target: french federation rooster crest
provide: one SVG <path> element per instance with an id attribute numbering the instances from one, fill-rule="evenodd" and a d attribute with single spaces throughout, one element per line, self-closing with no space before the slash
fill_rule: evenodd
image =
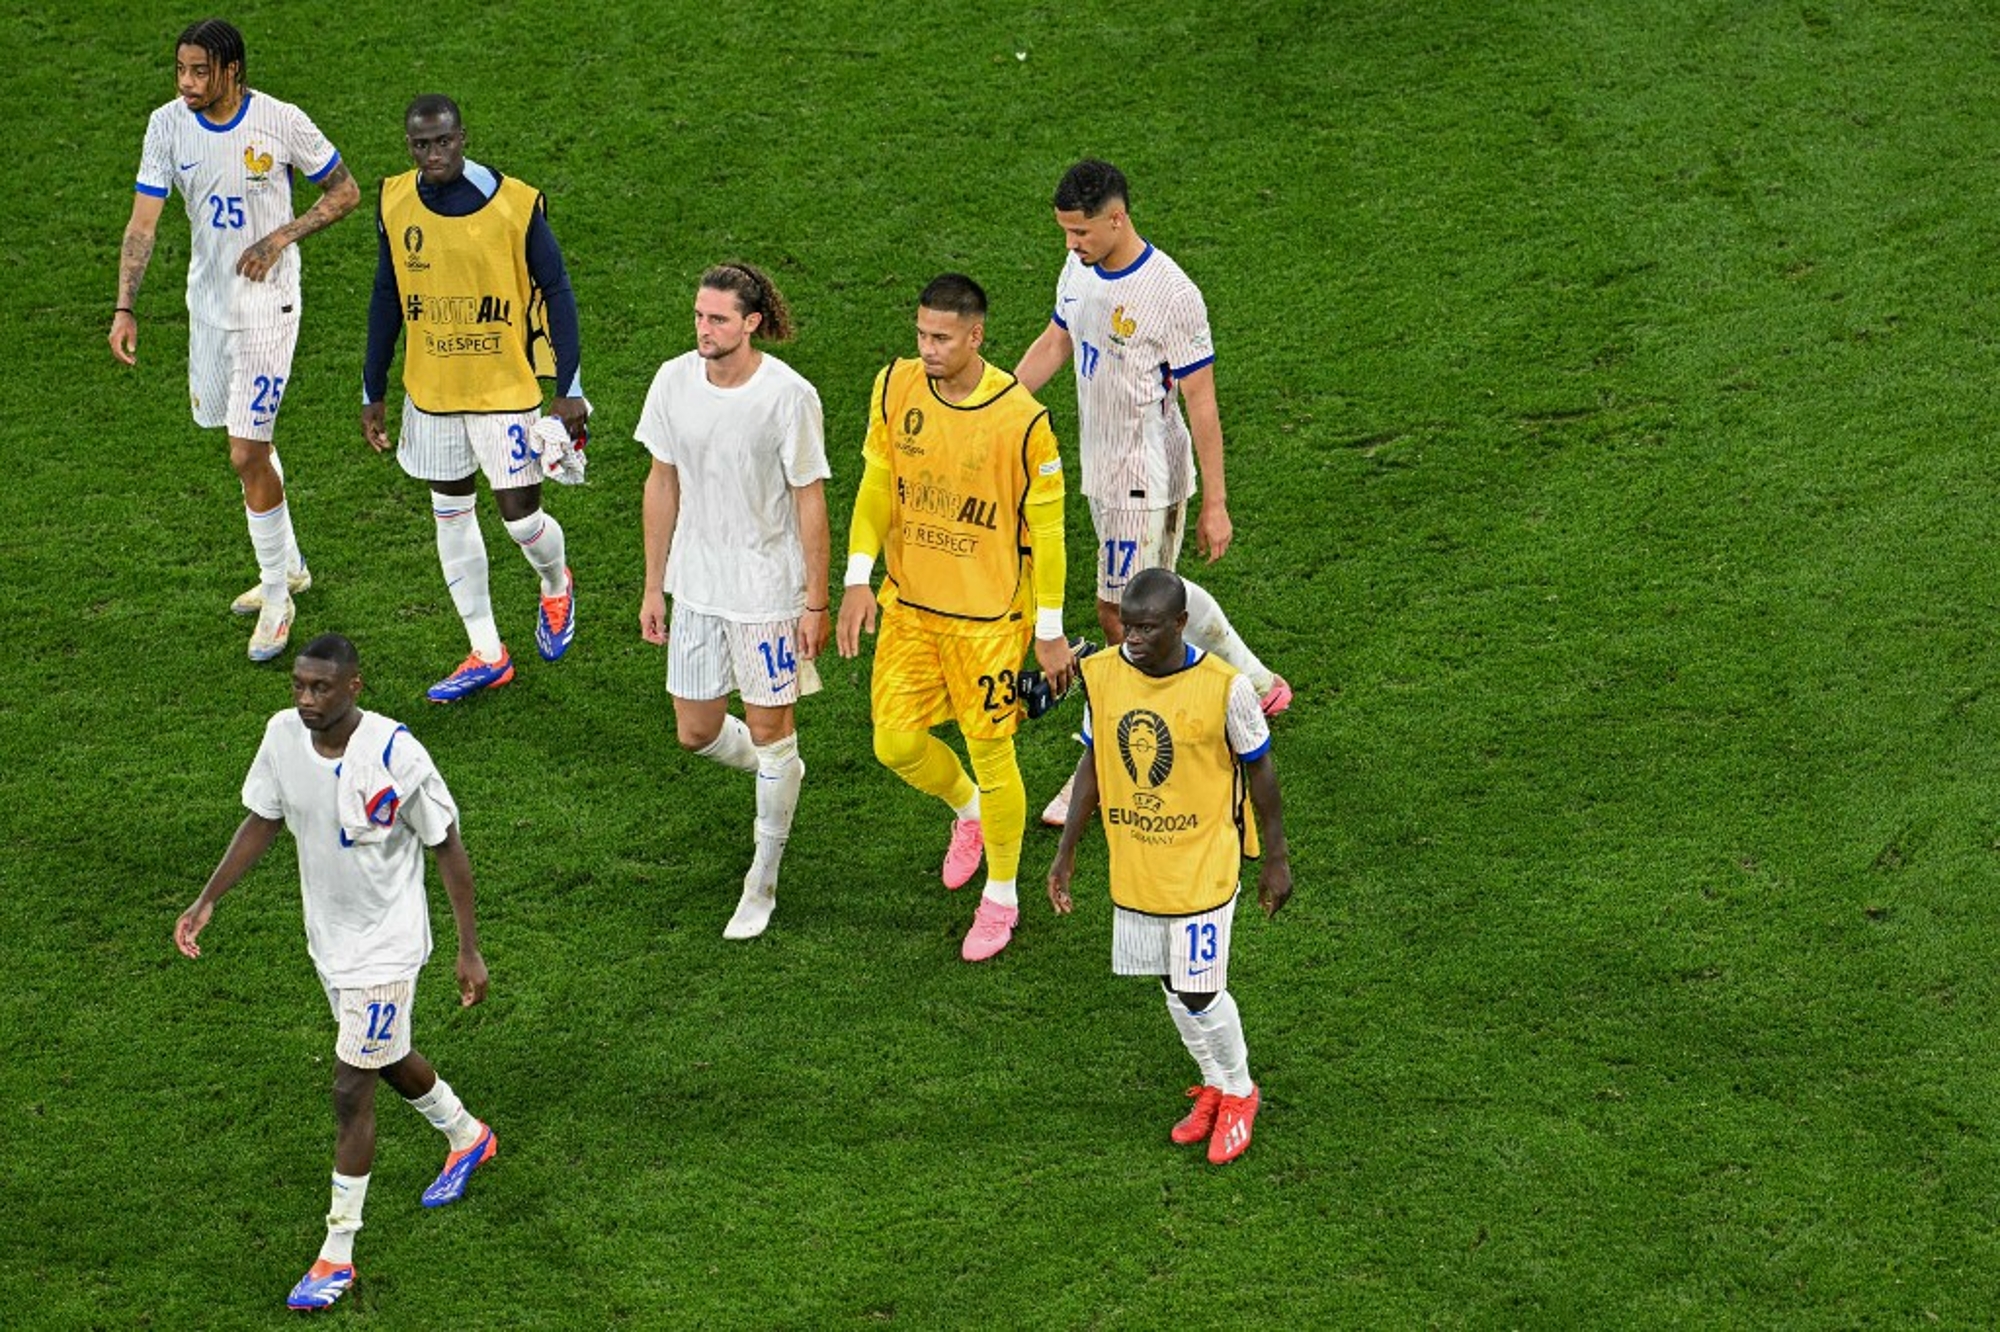
<path id="1" fill-rule="evenodd" d="M 246 168 L 255 176 L 260 178 L 271 170 L 274 160 L 270 152 L 258 153 L 254 145 L 246 147 L 243 157 Z"/>

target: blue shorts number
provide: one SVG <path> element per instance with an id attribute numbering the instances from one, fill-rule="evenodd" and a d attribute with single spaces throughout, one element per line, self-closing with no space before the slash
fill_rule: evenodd
<path id="1" fill-rule="evenodd" d="M 1214 961 L 1217 955 L 1217 927 L 1212 923 L 1190 923 L 1185 926 L 1188 937 L 1188 958 L 1190 963 Z"/>
<path id="2" fill-rule="evenodd" d="M 387 1042 L 393 1039 L 393 1025 L 397 1011 L 397 1005 L 392 1002 L 369 1002 L 368 1007 L 367 1039 L 372 1042 L 379 1041 Z"/>
<path id="3" fill-rule="evenodd" d="M 794 673 L 797 667 L 796 655 L 790 647 L 788 637 L 780 635 L 774 646 L 771 642 L 759 642 L 758 648 L 764 659 L 768 677 L 775 683 L 782 675 Z"/>
<path id="4" fill-rule="evenodd" d="M 252 379 L 257 391 L 250 407 L 253 415 L 275 415 L 279 409 L 285 378 L 259 375 Z"/>
<path id="5" fill-rule="evenodd" d="M 1117 579 L 1129 577 L 1136 554 L 1138 542 L 1112 539 L 1104 542 L 1106 579 Z"/>
<path id="6" fill-rule="evenodd" d="M 517 423 L 509 426 L 506 431 L 511 443 L 509 456 L 512 461 L 524 462 L 530 457 L 530 449 L 525 429 Z"/>

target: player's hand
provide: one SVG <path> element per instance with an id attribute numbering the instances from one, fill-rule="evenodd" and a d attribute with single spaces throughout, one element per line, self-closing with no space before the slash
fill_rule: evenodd
<path id="1" fill-rule="evenodd" d="M 380 401 L 364 404 L 361 411 L 360 424 L 363 437 L 370 447 L 379 453 L 387 450 L 391 444 L 386 429 L 386 404 Z"/>
<path id="2" fill-rule="evenodd" d="M 188 958 L 199 958 L 202 954 L 197 942 L 198 936 L 209 922 L 214 905 L 197 899 L 177 920 L 174 930 L 174 941 L 179 951 Z"/>
<path id="3" fill-rule="evenodd" d="M 639 619 L 642 638 L 647 642 L 657 645 L 664 645 L 667 641 L 667 614 L 664 594 L 660 591 L 648 591 L 643 594 Z"/>
<path id="4" fill-rule="evenodd" d="M 1047 889 L 1050 904 L 1057 914 L 1070 914 L 1073 910 L 1073 902 L 1069 887 L 1073 871 L 1073 857 L 1059 852 L 1049 871 Z"/>
<path id="5" fill-rule="evenodd" d="M 1076 678 L 1077 660 L 1066 638 L 1044 639 L 1037 638 L 1034 642 L 1035 655 L 1054 696 L 1065 696 Z"/>
<path id="6" fill-rule="evenodd" d="M 1266 858 L 1260 869 L 1258 892 L 1259 901 L 1267 917 L 1274 917 L 1290 898 L 1293 890 L 1293 879 L 1288 859 L 1280 860 Z"/>
<path id="7" fill-rule="evenodd" d="M 816 660 L 828 642 L 831 624 L 827 609 L 823 607 L 818 610 L 805 610 L 798 620 L 798 655 L 808 660 Z"/>
<path id="8" fill-rule="evenodd" d="M 119 311 L 114 313 L 108 340 L 115 357 L 127 365 L 136 365 L 137 324 L 135 316 L 128 311 Z"/>
<path id="9" fill-rule="evenodd" d="M 581 443 L 587 436 L 586 424 L 591 411 L 587 401 L 581 397 L 555 397 L 550 404 L 549 413 L 561 420 L 572 440 Z"/>
<path id="10" fill-rule="evenodd" d="M 456 974 L 460 992 L 462 1007 L 470 1007 L 483 1001 L 487 994 L 489 983 L 487 968 L 478 950 L 460 950 L 457 958 Z"/>
<path id="11" fill-rule="evenodd" d="M 1196 535 L 1198 548 L 1210 564 L 1221 559 L 1230 546 L 1233 536 L 1233 527 L 1225 502 L 1211 502 L 1205 499 L 1198 517 Z"/>
<path id="12" fill-rule="evenodd" d="M 865 632 L 872 634 L 876 631 L 878 604 L 872 588 L 866 584 L 853 584 L 844 589 L 839 608 L 836 635 L 836 644 L 839 655 L 844 658 L 853 658 L 859 654 L 861 633 Z"/>
<path id="13" fill-rule="evenodd" d="M 248 246 L 235 265 L 236 273 L 253 281 L 263 281 L 277 264 L 286 242 L 279 232 L 274 232 Z"/>

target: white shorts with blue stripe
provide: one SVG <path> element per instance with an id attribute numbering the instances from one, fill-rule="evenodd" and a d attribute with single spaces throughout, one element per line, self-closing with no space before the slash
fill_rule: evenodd
<path id="1" fill-rule="evenodd" d="M 1112 960 L 1114 974 L 1165 976 L 1176 993 L 1214 993 L 1226 988 L 1235 899 L 1233 895 L 1229 901 L 1207 912 L 1182 916 L 1157 916 L 1114 905 Z"/>
<path id="2" fill-rule="evenodd" d="M 431 414 L 420 410 L 406 397 L 396 458 L 408 476 L 428 482 L 454 482 L 483 471 L 492 490 L 518 488 L 543 481 L 539 457 L 529 433 L 541 415 L 539 409 L 517 412 Z"/>
<path id="3" fill-rule="evenodd" d="M 202 428 L 226 427 L 231 437 L 270 443 L 291 370 L 300 323 L 296 313 L 278 323 L 260 327 L 227 330 L 191 318 L 189 325 L 189 388 L 194 421 Z"/>
<path id="4" fill-rule="evenodd" d="M 1152 567 L 1174 570 L 1183 542 L 1187 502 L 1160 508 L 1129 508 L 1110 505 L 1093 498 L 1089 504 L 1096 541 L 1097 599 L 1115 604 L 1120 601 L 1131 576 Z"/>
<path id="5" fill-rule="evenodd" d="M 339 1026 L 335 1052 L 337 1060 L 355 1068 L 378 1069 L 398 1062 L 413 1050 L 410 1026 L 413 1013 L 415 975 L 403 979 L 365 987 L 335 988 L 322 977 L 322 985 Z"/>
<path id="6" fill-rule="evenodd" d="M 822 687 L 813 661 L 797 657 L 797 617 L 754 623 L 742 623 L 686 608 L 676 600 L 672 608 L 668 635 L 667 692 L 674 697 L 691 701 L 707 701 L 738 693 L 747 705 L 773 708 L 789 706 Z"/>

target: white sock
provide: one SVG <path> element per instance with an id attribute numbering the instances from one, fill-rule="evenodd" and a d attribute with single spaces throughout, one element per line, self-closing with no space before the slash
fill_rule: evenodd
<path id="1" fill-rule="evenodd" d="M 565 574 L 566 548 L 564 531 L 554 518 L 541 509 L 524 518 L 505 521 L 506 528 L 540 578 L 542 596 L 549 597 L 564 595 L 567 589 Z"/>
<path id="2" fill-rule="evenodd" d="M 296 540 L 295 529 L 292 529 L 292 535 L 287 554 L 287 573 L 295 573 L 304 569 L 305 565 Z M 282 486 L 285 480 L 283 468 L 275 444 L 270 451 L 270 463 Z M 286 496 L 287 507 L 289 503 L 289 492 Z"/>
<path id="3" fill-rule="evenodd" d="M 287 594 L 286 577 L 289 555 L 294 545 L 287 504 L 282 499 L 277 506 L 263 513 L 254 512 L 246 504 L 246 517 L 260 575 L 260 580 L 267 604 L 279 604 Z"/>
<path id="4" fill-rule="evenodd" d="M 982 891 L 984 897 L 1006 907 L 1018 907 L 1017 881 L 1011 878 L 1007 879 L 989 878 Z"/>
<path id="5" fill-rule="evenodd" d="M 797 736 L 795 732 L 769 744 L 755 747 L 757 767 L 755 838 L 756 848 L 753 872 L 760 883 L 774 883 L 795 815 L 805 768 L 798 752 Z"/>
<path id="6" fill-rule="evenodd" d="M 954 818 L 958 820 L 979 819 L 981 812 L 980 798 L 976 786 L 971 801 L 962 807 L 953 807 Z"/>
<path id="7" fill-rule="evenodd" d="M 499 662 L 504 650 L 492 610 L 489 587 L 489 562 L 478 520 L 475 495 L 449 495 L 433 490 L 431 496 L 439 557 L 447 588 L 468 634 L 474 652 L 488 662 Z"/>
<path id="8" fill-rule="evenodd" d="M 1203 1011 L 1189 1014 L 1205 1038 L 1210 1055 L 1215 1064 L 1216 1082 L 1227 1095 L 1247 1096 L 1254 1086 L 1247 1069 L 1247 1048 L 1237 1007 L 1232 996 L 1225 990 L 1215 997 Z"/>
<path id="9" fill-rule="evenodd" d="M 347 1176 L 335 1171 L 332 1176 L 331 1205 L 326 1219 L 327 1234 L 319 1255 L 320 1259 L 337 1264 L 351 1263 L 355 1233 L 363 1226 L 362 1216 L 369 1180 L 369 1175 Z"/>
<path id="10" fill-rule="evenodd" d="M 747 723 L 732 714 L 725 714 L 719 735 L 711 744 L 695 752 L 699 756 L 740 771 L 755 772 L 759 767 L 758 751 L 752 740 Z"/>
<path id="11" fill-rule="evenodd" d="M 472 1146 L 480 1137 L 481 1125 L 465 1108 L 459 1098 L 443 1078 L 438 1076 L 430 1092 L 408 1101 L 429 1123 L 447 1136 L 451 1151 L 461 1151 Z"/>
<path id="12" fill-rule="evenodd" d="M 1188 619 L 1185 634 L 1197 646 L 1216 655 L 1247 676 L 1260 696 L 1268 692 L 1275 678 L 1237 633 L 1215 599 L 1192 581 L 1182 579 L 1186 590 Z"/>
<path id="13" fill-rule="evenodd" d="M 1165 992 L 1167 1008 L 1186 1048 L 1199 1067 L 1203 1085 L 1221 1087 L 1221 1074 L 1211 1053 L 1207 1037 L 1194 1016 L 1186 1007 L 1179 995 L 1169 990 Z"/>

